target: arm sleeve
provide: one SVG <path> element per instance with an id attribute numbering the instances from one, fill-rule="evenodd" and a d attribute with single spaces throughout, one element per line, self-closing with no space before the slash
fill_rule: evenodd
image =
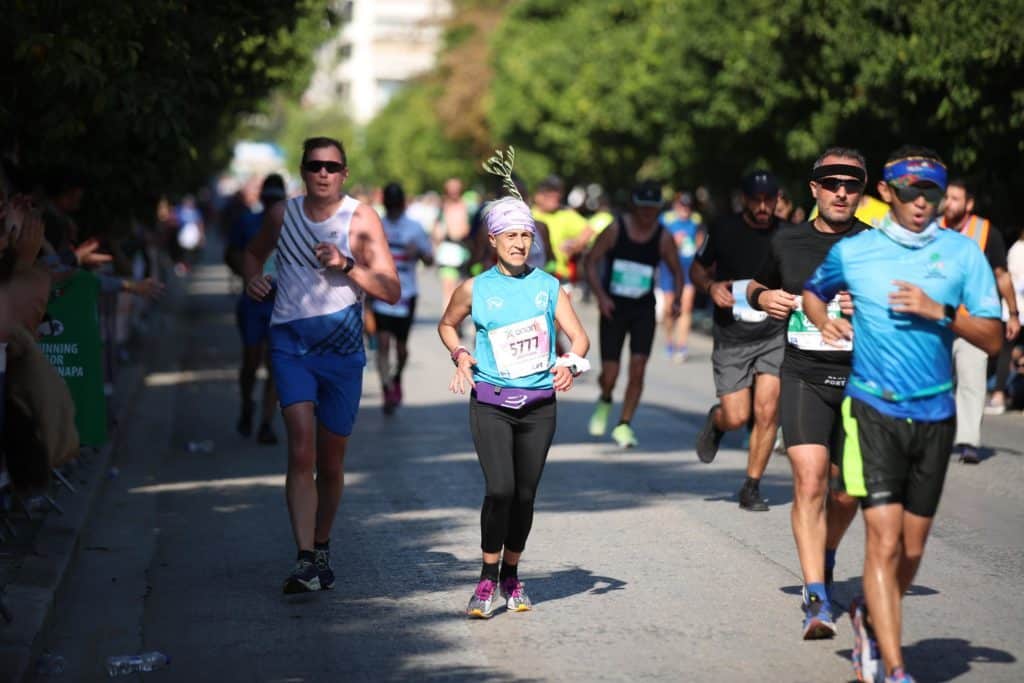
<path id="1" fill-rule="evenodd" d="M 778 232 L 776 236 L 770 241 L 769 246 L 761 265 L 755 272 L 754 280 L 762 284 L 770 289 L 778 289 L 782 287 L 782 282 L 775 244 Z"/>
<path id="2" fill-rule="evenodd" d="M 706 268 L 712 266 L 717 260 L 715 241 L 716 231 L 713 226 L 709 226 L 707 233 L 703 242 L 695 257 L 696 261 Z"/>
<path id="3" fill-rule="evenodd" d="M 994 269 L 998 268 L 1007 269 L 1007 254 L 1004 240 L 999 230 L 996 226 L 990 226 L 989 234 L 985 251 L 985 255 L 991 268 Z"/>
<path id="4" fill-rule="evenodd" d="M 961 302 L 972 316 L 979 317 L 1000 319 L 1002 314 L 1002 308 L 992 269 L 984 255 L 977 249 L 966 249 L 961 252 L 965 255 L 966 263 L 961 298 Z"/>
<path id="5" fill-rule="evenodd" d="M 847 288 L 843 271 L 841 242 L 833 245 L 822 264 L 818 267 L 803 287 L 825 302 L 831 301 L 839 291 Z"/>

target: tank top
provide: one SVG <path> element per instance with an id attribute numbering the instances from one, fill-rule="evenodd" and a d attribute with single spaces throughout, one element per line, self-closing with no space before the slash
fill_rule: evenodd
<path id="1" fill-rule="evenodd" d="M 619 229 L 616 242 L 606 255 L 606 265 L 603 277 L 603 285 L 610 296 L 615 300 L 617 305 L 636 306 L 655 304 L 654 291 L 656 267 L 661 260 L 660 244 L 663 228 L 659 223 L 650 239 L 642 243 L 635 242 L 629 237 L 624 220 L 619 216 L 615 219 Z"/>

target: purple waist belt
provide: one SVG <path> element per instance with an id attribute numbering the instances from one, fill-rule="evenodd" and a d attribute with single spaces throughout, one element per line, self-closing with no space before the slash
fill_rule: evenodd
<path id="1" fill-rule="evenodd" d="M 489 405 L 511 409 L 519 409 L 554 398 L 555 392 L 553 388 L 543 389 L 532 389 L 508 387 L 501 387 L 477 380 L 474 393 L 479 402 Z"/>

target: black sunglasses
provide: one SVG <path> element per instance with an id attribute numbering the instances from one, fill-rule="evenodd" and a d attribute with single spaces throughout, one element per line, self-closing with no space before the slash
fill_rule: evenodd
<path id="1" fill-rule="evenodd" d="M 302 166 L 303 170 L 310 173 L 318 173 L 322 170 L 326 170 L 329 174 L 334 174 L 342 172 L 345 167 L 341 162 L 333 161 L 310 160 L 303 163 Z"/>
<path id="2" fill-rule="evenodd" d="M 826 177 L 816 181 L 821 187 L 830 192 L 834 193 L 838 191 L 842 186 L 848 194 L 859 194 L 863 192 L 864 188 L 864 184 L 855 179 L 842 179 L 830 177 Z"/>
<path id="3" fill-rule="evenodd" d="M 900 202 L 905 203 L 911 203 L 923 196 L 929 204 L 936 205 L 941 201 L 944 195 L 943 189 L 931 184 L 924 186 L 913 185 L 901 186 L 897 186 L 889 184 L 896 194 Z"/>

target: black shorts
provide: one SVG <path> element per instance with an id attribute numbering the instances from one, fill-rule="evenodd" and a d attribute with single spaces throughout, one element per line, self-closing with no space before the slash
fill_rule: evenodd
<path id="1" fill-rule="evenodd" d="M 404 343 L 408 338 L 414 320 L 417 297 L 411 297 L 409 304 L 409 314 L 406 316 L 393 316 L 384 314 L 374 311 L 378 332 L 383 331 L 394 335 L 400 341 Z"/>
<path id="2" fill-rule="evenodd" d="M 630 338 L 630 355 L 649 356 L 652 350 L 656 326 L 655 308 L 652 302 L 651 306 L 626 307 L 616 302 L 617 306 L 612 320 L 601 315 L 599 326 L 600 352 L 602 361 L 619 362 L 627 333 Z"/>
<path id="3" fill-rule="evenodd" d="M 843 478 L 847 493 L 855 497 L 860 497 L 864 508 L 895 503 L 902 504 L 906 511 L 925 517 L 933 517 L 938 507 L 955 435 L 955 417 L 936 422 L 919 422 L 887 416 L 862 401 L 846 397 L 842 409 L 845 438 L 843 454 Z"/>
<path id="4" fill-rule="evenodd" d="M 831 461 L 840 466 L 842 461 L 843 430 L 841 412 L 845 389 L 845 385 L 828 385 L 809 381 L 783 368 L 781 375 L 781 386 L 779 406 L 780 422 L 783 432 L 783 439 L 786 446 L 811 445 L 822 445 L 829 449 Z"/>

